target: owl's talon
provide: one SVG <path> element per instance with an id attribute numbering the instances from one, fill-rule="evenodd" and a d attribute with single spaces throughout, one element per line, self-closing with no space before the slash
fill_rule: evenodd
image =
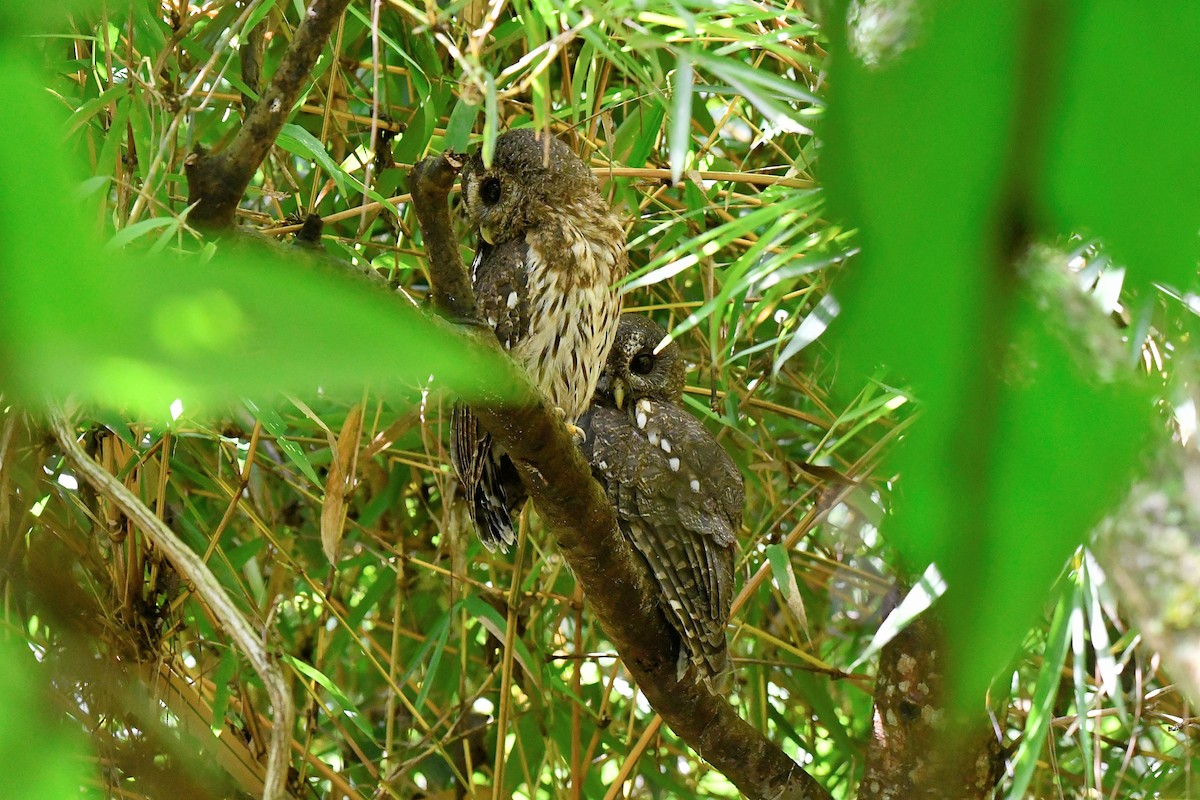
<path id="1" fill-rule="evenodd" d="M 494 335 L 494 330 L 475 314 L 451 315 L 447 319 L 456 325 L 465 327 L 480 334 Z"/>
<path id="2" fill-rule="evenodd" d="M 552 409 L 566 427 L 569 433 L 577 445 L 581 445 L 586 439 L 586 433 L 583 429 L 567 419 L 566 411 L 560 407 L 556 406 Z"/>
<path id="3" fill-rule="evenodd" d="M 567 429 L 576 445 L 582 445 L 586 439 L 586 431 L 582 428 L 572 423 L 566 423 Z"/>

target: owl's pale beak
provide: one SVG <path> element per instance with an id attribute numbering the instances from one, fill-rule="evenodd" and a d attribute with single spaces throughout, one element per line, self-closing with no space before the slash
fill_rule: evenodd
<path id="1" fill-rule="evenodd" d="M 495 239 L 492 233 L 486 225 L 480 225 L 479 230 L 480 237 L 489 245 L 495 245 Z"/>
<path id="2" fill-rule="evenodd" d="M 615 404 L 619 410 L 623 409 L 623 404 L 626 392 L 624 381 L 616 380 L 613 385 L 612 392 Z"/>

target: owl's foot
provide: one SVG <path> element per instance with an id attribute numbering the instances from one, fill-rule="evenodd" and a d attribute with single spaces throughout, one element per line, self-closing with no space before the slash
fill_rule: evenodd
<path id="1" fill-rule="evenodd" d="M 464 314 L 455 314 L 446 318 L 454 324 L 465 327 L 477 334 L 494 336 L 494 330 L 474 312 Z"/>
<path id="2" fill-rule="evenodd" d="M 583 444 L 586 439 L 586 432 L 582 428 L 567 420 L 565 410 L 555 405 L 554 411 L 559 418 L 563 421 L 574 442 L 577 446 Z"/>

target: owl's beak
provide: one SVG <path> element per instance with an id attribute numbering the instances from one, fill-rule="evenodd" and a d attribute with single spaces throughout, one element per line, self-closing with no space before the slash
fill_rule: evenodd
<path id="1" fill-rule="evenodd" d="M 619 410 L 623 409 L 623 404 L 626 392 L 625 384 L 624 381 L 616 380 L 613 385 L 612 392 L 615 404 Z"/>
<path id="2" fill-rule="evenodd" d="M 479 230 L 480 237 L 489 245 L 495 245 L 495 239 L 489 228 L 485 225 L 480 225 Z"/>

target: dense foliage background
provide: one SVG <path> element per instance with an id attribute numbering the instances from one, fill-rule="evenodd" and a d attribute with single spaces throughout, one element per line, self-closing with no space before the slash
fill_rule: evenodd
<path id="1" fill-rule="evenodd" d="M 908 582 L 935 558 L 949 581 L 949 637 L 968 704 L 989 680 L 994 726 L 1014 754 L 999 796 L 1196 797 L 1189 707 L 1122 612 L 1103 570 L 1077 546 L 1143 467 L 1150 431 L 1172 431 L 1190 401 L 1188 299 L 1195 269 L 1195 197 L 1171 188 L 1196 177 L 1195 127 L 1162 82 L 1198 47 L 1194 11 L 1169 21 L 1060 3 L 1049 33 L 1023 4 L 966 12 L 952 3 L 834 4 L 824 28 L 801 3 L 457 3 L 447 6 L 353 2 L 242 208 L 245 224 L 285 243 L 307 213 L 325 217 L 324 253 L 372 267 L 415 302 L 427 289 L 404 170 L 429 152 L 489 145 L 497 130 L 529 125 L 554 130 L 591 162 L 628 226 L 632 267 L 625 304 L 670 326 L 690 362 L 687 400 L 743 469 L 748 499 L 739 552 L 740 594 L 729 636 L 739 671 L 734 702 L 837 797 L 855 797 L 870 741 L 873 676 L 870 642 Z M 64 797 L 75 780 L 101 797 L 226 797 L 261 793 L 266 704 L 261 685 L 186 584 L 128 520 L 75 478 L 31 411 L 42 390 L 74 397 L 87 448 L 197 551 L 286 663 L 298 710 L 290 787 L 294 797 L 736 797 L 731 785 L 655 721 L 584 605 L 570 573 L 531 513 L 516 555 L 489 555 L 471 533 L 446 464 L 447 386 L 488 378 L 404 307 L 283 245 L 272 258 L 202 241 L 186 224 L 186 156 L 225 144 L 287 46 L 303 2 L 136 2 L 5 8 L 3 106 L 26 121 L 3 126 L 5 313 L 0 344 L 0 564 L 6 668 L 20 677 L 0 706 L 0 751 L 22 768 L 29 797 Z M 1136 87 L 1098 67 L 1097 50 L 1132 35 L 1119 26 L 1171 35 L 1160 56 L 1141 52 Z M 321 547 L 331 465 L 341 457 L 355 479 L 335 564 Z M 1125 88 L 1120 168 L 1095 174 L 1101 149 L 1093 113 Z M 859 279 L 830 294 L 830 283 L 849 256 Z M 1065 43 L 1032 67 L 1017 58 L 1047 41 Z"/>

